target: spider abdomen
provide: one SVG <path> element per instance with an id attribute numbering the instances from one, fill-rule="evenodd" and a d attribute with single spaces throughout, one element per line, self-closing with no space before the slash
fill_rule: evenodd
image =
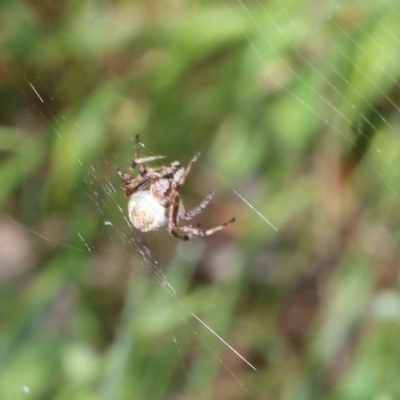
<path id="1" fill-rule="evenodd" d="M 167 221 L 165 207 L 147 190 L 134 193 L 130 197 L 128 207 L 129 219 L 134 227 L 139 230 L 145 232 L 158 230 L 165 225 Z"/>

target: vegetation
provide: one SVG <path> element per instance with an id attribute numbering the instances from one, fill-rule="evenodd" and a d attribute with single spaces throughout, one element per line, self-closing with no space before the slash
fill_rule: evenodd
<path id="1" fill-rule="evenodd" d="M 391 400 L 400 398 L 400 299 L 398 289 L 400 222 L 399 160 L 400 36 L 399 12 L 394 1 L 314 1 L 310 0 L 234 1 L 28 1 L 5 0 L 0 7 L 0 151 L 0 205 L 0 398 L 4 399 L 104 400 L 173 399 Z M 198 150 L 202 153 L 181 193 L 189 209 L 214 189 L 216 197 L 196 222 L 208 228 L 236 216 L 237 222 L 212 237 L 180 243 L 165 231 L 142 234 L 126 223 L 126 203 L 115 168 L 126 169 L 134 154 L 134 136 L 140 132 L 145 155 L 165 154 L 186 164 Z M 255 367 L 256 371 L 218 339 L 218 335 Z"/>

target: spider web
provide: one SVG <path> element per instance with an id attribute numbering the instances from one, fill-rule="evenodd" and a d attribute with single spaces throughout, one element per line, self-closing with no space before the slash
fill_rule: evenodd
<path id="1" fill-rule="evenodd" d="M 368 13 L 371 25 L 390 42 L 387 47 L 382 47 L 370 30 L 365 29 L 360 14 L 353 14 L 348 2 L 328 2 L 320 7 L 313 3 L 275 1 L 266 3 L 258 1 L 248 2 L 239 1 L 220 1 L 221 9 L 213 24 L 222 18 L 239 27 L 241 37 L 249 46 L 248 63 L 262 68 L 266 85 L 274 85 L 277 92 L 284 91 L 300 112 L 309 113 L 326 130 L 343 139 L 369 169 L 371 174 L 384 185 L 386 197 L 400 199 L 399 192 L 394 183 L 399 175 L 390 147 L 381 148 L 374 143 L 384 143 L 379 136 L 398 133 L 398 107 L 395 97 L 388 95 L 388 87 L 398 90 L 398 68 L 394 67 L 397 53 L 391 50 L 400 44 L 398 37 L 385 18 L 380 19 L 380 14 Z M 102 398 L 118 398 L 123 381 L 119 371 L 125 371 L 132 358 L 134 342 L 128 338 L 130 332 L 137 332 L 131 325 L 143 318 L 135 308 L 147 293 L 148 278 L 163 290 L 155 295 L 147 311 L 152 312 L 167 326 L 171 324 L 172 328 L 166 329 L 169 344 L 174 343 L 177 362 L 189 377 L 192 361 L 184 359 L 192 340 L 196 340 L 204 349 L 205 358 L 210 357 L 228 374 L 227 382 L 242 393 L 231 398 L 258 398 L 248 381 L 263 379 L 253 362 L 202 316 L 195 299 L 184 296 L 189 289 L 190 265 L 192 269 L 208 242 L 178 243 L 173 267 L 167 268 L 169 260 L 159 259 L 157 247 L 149 249 L 143 236 L 136 235 L 126 216 L 126 202 L 121 203 L 120 188 L 116 167 L 123 169 L 131 161 L 113 150 L 111 154 L 105 154 L 103 163 L 86 168 L 87 147 L 99 141 L 92 135 L 102 135 L 103 129 L 84 118 L 77 122 L 69 115 L 55 115 L 48 103 L 53 102 L 40 93 L 41 76 L 24 76 L 24 85 L 20 88 L 21 102 L 30 101 L 36 119 L 42 121 L 44 129 L 54 131 L 57 161 L 62 163 L 62 157 L 74 159 L 73 169 L 69 173 L 75 176 L 83 176 L 86 188 L 79 187 L 74 196 L 89 199 L 95 212 L 102 215 L 102 226 L 96 230 L 107 246 L 93 240 L 92 233 L 97 227 L 85 225 L 85 210 L 82 210 L 82 225 L 72 225 L 66 239 L 58 240 L 44 230 L 32 228 L 10 213 L 8 220 L 28 233 L 39 246 L 71 250 L 72 257 L 71 264 L 79 264 L 80 257 L 93 253 L 94 272 L 104 274 L 103 279 L 118 280 L 122 277 L 107 277 L 107 270 L 113 267 L 113 256 L 123 250 L 119 260 L 127 277 L 126 293 L 116 336 L 104 362 L 106 366 L 100 391 Z M 248 208 L 255 213 L 246 215 L 249 221 L 253 219 L 269 237 L 281 232 L 288 222 L 284 213 L 276 213 L 274 205 L 282 200 L 279 195 L 271 195 L 272 206 L 263 207 L 270 201 L 264 194 L 258 198 L 230 177 L 226 186 L 240 210 Z M 3 356 L 0 360 L 0 384 L 2 395 L 7 399 L 37 398 L 34 385 L 35 377 L 28 377 L 28 381 L 18 379 L 18 368 L 7 358 L 13 348 L 23 347 L 17 337 L 13 343 L 3 343 Z M 326 58 L 324 51 L 319 51 L 321 43 L 334 49 L 336 56 L 353 68 L 355 78 L 341 73 L 336 59 Z M 355 48 L 363 62 L 357 63 L 340 47 L 338 37 L 331 32 L 337 32 Z M 298 42 L 308 31 L 314 31 L 315 42 L 311 43 L 307 53 L 297 52 Z M 38 300 L 38 304 L 26 311 L 39 318 L 45 318 L 46 312 L 37 312 L 49 303 L 50 296 Z M 298 10 L 307 6 L 318 15 L 308 27 L 304 27 L 304 18 Z M 323 84 L 332 88 L 332 97 L 327 97 L 324 91 L 318 91 L 304 69 Z M 227 361 L 222 347 L 243 364 L 238 374 Z M 382 100 L 394 110 L 391 120 L 374 103 L 374 98 Z M 387 1 L 376 6 L 378 10 L 387 9 L 398 19 L 399 13 L 394 3 Z M 143 319 L 143 335 L 154 335 L 157 325 Z M 64 193 L 72 193 L 67 178 L 64 191 L 50 195 L 62 204 Z M 294 53 L 302 69 L 296 69 L 297 64 L 283 56 L 282 47 Z M 92 354 L 83 352 L 83 365 L 101 361 Z M 352 32 L 346 28 L 350 26 L 365 38 L 365 47 L 360 46 Z M 105 2 L 104 21 L 96 16 L 99 25 L 106 21 L 113 6 Z M 224 160 L 228 147 L 216 163 L 221 172 L 227 169 Z M 177 271 L 182 268 L 189 269 L 185 276 L 188 282 L 180 282 Z M 362 10 L 375 6 L 355 1 L 350 4 Z M 293 78 L 303 87 L 299 91 L 286 82 Z M 45 276 L 42 285 L 50 284 L 53 272 Z M 68 291 L 60 301 L 68 303 L 69 296 L 78 296 Z M 50 289 L 55 299 L 58 291 L 63 295 L 62 287 Z M 365 151 L 365 143 L 375 149 L 375 155 Z M 337 87 L 329 78 L 335 74 L 341 87 Z M 149 156 L 156 153 L 145 147 L 141 153 Z M 70 268 L 71 279 L 77 276 L 76 268 Z M 149 372 L 141 377 L 150 380 L 152 369 L 148 366 Z M 339 16 L 347 17 L 347 24 L 341 24 Z M 185 165 L 191 157 L 178 157 Z M 156 233 L 154 237 L 164 241 L 163 233 Z M 54 173 L 53 181 L 66 178 Z M 353 126 L 357 135 L 343 127 Z M 371 140 L 369 130 L 379 133 Z M 52 231 L 58 231 L 56 219 L 53 223 Z M 180 335 L 180 329 L 191 332 L 185 336 Z M 131 155 L 134 150 L 134 134 L 132 134 Z M 369 96 L 365 86 L 376 94 Z M 276 66 L 283 72 L 276 77 Z M 255 378 L 248 379 L 246 374 L 254 374 Z M 398 138 L 393 135 L 393 142 L 397 144 Z M 364 128 L 354 127 L 354 121 Z M 86 132 L 85 136 L 79 136 L 77 132 Z M 67 364 L 64 368 L 73 376 Z M 105 121 L 113 125 L 109 116 Z M 146 144 L 146 135 L 141 138 Z M 40 290 L 39 284 L 33 290 Z M 267 35 L 272 31 L 275 36 Z M 139 358 L 144 356 L 138 351 Z"/>

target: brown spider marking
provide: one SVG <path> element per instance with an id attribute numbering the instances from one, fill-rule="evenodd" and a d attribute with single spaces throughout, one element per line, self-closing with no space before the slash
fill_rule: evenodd
<path id="1" fill-rule="evenodd" d="M 199 152 L 193 157 L 185 169 L 177 160 L 170 164 L 149 168 L 146 163 L 167 157 L 162 155 L 139 158 L 140 144 L 139 135 L 136 135 L 135 156 L 126 173 L 117 169 L 122 180 L 122 184 L 126 197 L 129 197 L 128 208 L 129 219 L 134 227 L 144 232 L 155 231 L 166 225 L 168 220 L 168 231 L 171 235 L 182 240 L 189 240 L 193 235 L 205 237 L 216 233 L 235 221 L 235 218 L 215 227 L 206 230 L 190 226 L 182 226 L 178 224 L 180 219 L 190 220 L 202 212 L 210 202 L 215 192 L 207 195 L 199 205 L 190 211 L 186 212 L 179 195 L 179 190 L 183 185 L 193 165 L 199 157 Z M 136 177 L 132 177 L 132 173 L 136 165 L 141 172 Z M 148 186 L 150 190 L 143 190 Z M 168 219 L 166 215 L 168 209 Z"/>

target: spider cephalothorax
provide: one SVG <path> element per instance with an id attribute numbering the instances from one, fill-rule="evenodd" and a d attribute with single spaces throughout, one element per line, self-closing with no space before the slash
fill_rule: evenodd
<path id="1" fill-rule="evenodd" d="M 186 168 L 181 167 L 180 163 L 176 161 L 168 165 L 150 168 L 145 165 L 151 161 L 166 158 L 166 156 L 154 156 L 139 158 L 140 146 L 139 135 L 136 136 L 135 158 L 130 165 L 127 172 L 118 172 L 122 179 L 122 186 L 129 201 L 128 205 L 129 219 L 134 227 L 144 232 L 158 230 L 168 222 L 168 230 L 171 235 L 183 240 L 189 240 L 193 235 L 202 236 L 208 236 L 223 229 L 229 224 L 235 221 L 235 218 L 213 228 L 205 230 L 198 227 L 186 226 L 178 226 L 179 218 L 190 220 L 201 212 L 210 203 L 213 193 L 209 194 L 198 206 L 189 212 L 186 212 L 179 196 L 179 191 L 186 179 L 193 165 L 201 153 L 196 154 L 191 160 Z M 139 175 L 133 178 L 131 174 L 137 165 L 140 170 Z M 168 209 L 168 219 L 166 213 Z M 148 190 L 144 189 L 149 186 Z"/>

